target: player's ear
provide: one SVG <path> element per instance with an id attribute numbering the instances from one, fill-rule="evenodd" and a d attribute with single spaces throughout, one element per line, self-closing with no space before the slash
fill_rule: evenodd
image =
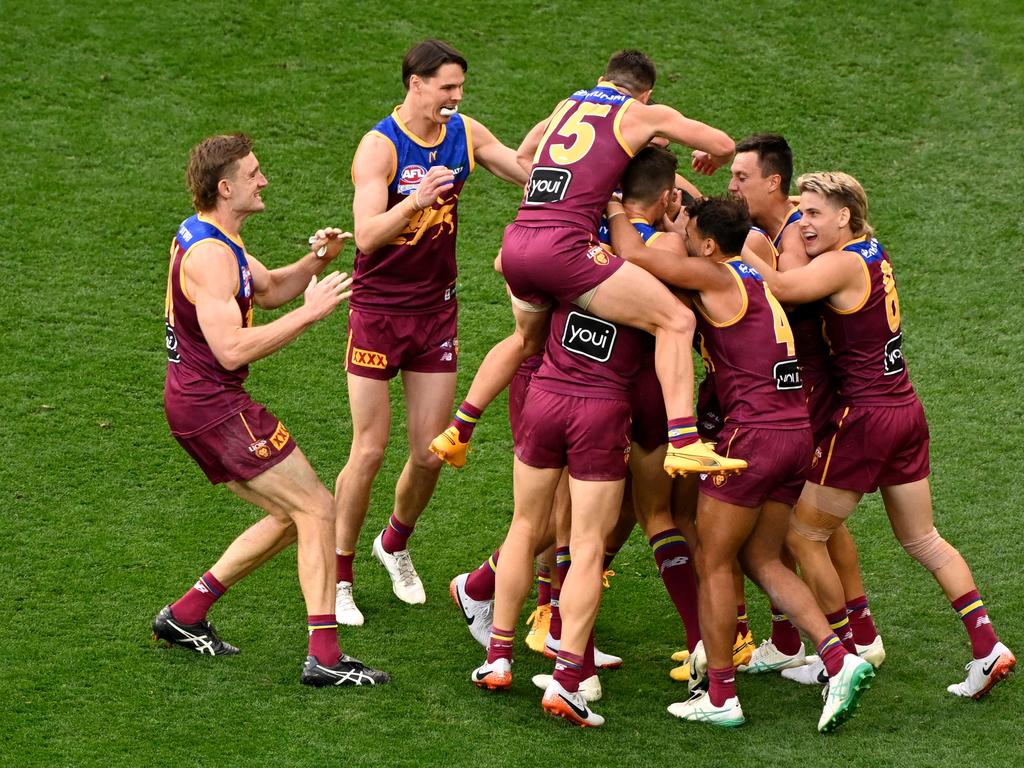
<path id="1" fill-rule="evenodd" d="M 771 174 L 768 178 L 769 188 L 769 192 L 773 193 L 780 188 L 781 184 L 781 174 Z"/>
<path id="2" fill-rule="evenodd" d="M 224 197 L 230 197 L 232 191 L 231 182 L 228 178 L 221 178 L 218 182 L 218 187 L 217 187 L 219 196 Z"/>
<path id="3" fill-rule="evenodd" d="M 845 227 L 849 224 L 851 216 L 849 208 L 845 206 L 839 209 L 837 222 L 840 228 Z"/>
<path id="4" fill-rule="evenodd" d="M 653 89 L 649 89 L 642 92 L 636 96 L 636 99 L 642 103 L 646 104 L 649 103 L 652 93 Z"/>

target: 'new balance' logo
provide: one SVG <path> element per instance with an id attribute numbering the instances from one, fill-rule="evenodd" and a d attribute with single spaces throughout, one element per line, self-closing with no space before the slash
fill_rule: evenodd
<path id="1" fill-rule="evenodd" d="M 659 571 L 662 575 L 668 569 L 674 567 L 686 565 L 689 561 L 688 557 L 684 556 L 677 556 L 679 557 L 669 558 L 664 561 L 660 567 Z"/>

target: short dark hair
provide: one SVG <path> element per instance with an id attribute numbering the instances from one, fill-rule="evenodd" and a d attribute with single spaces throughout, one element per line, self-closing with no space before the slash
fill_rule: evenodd
<path id="1" fill-rule="evenodd" d="M 747 152 L 753 152 L 757 154 L 763 176 L 777 174 L 781 176 L 780 188 L 784 195 L 789 195 L 793 171 L 793 157 L 791 148 L 785 138 L 779 134 L 767 133 L 757 133 L 746 138 L 736 144 L 736 153 Z"/>
<path id="2" fill-rule="evenodd" d="M 608 61 L 602 79 L 612 82 L 636 95 L 653 88 L 656 78 L 656 70 L 654 62 L 645 54 L 638 50 L 620 50 L 613 54 Z"/>
<path id="3" fill-rule="evenodd" d="M 427 39 L 415 45 L 406 53 L 402 63 L 402 75 L 404 87 L 408 90 L 411 76 L 416 75 L 422 77 L 434 75 L 441 66 L 448 63 L 454 63 L 459 65 L 464 73 L 468 70 L 468 64 L 465 58 L 450 44 L 440 39 Z"/>
<path id="4" fill-rule="evenodd" d="M 686 212 L 700 233 L 715 240 L 722 252 L 731 256 L 740 254 L 752 224 L 746 203 L 741 200 L 728 196 L 699 198 L 686 206 Z"/>
<path id="5" fill-rule="evenodd" d="M 193 205 L 196 211 L 203 212 L 212 210 L 216 205 L 218 197 L 218 186 L 220 180 L 233 174 L 239 160 L 247 156 L 253 150 L 253 140 L 243 132 L 232 134 L 211 136 L 191 149 L 187 170 L 187 184 L 192 196 Z"/>
<path id="6" fill-rule="evenodd" d="M 667 149 L 653 146 L 647 146 L 640 150 L 628 164 L 620 183 L 623 199 L 634 199 L 645 204 L 653 203 L 666 189 L 671 190 L 675 185 L 675 177 L 678 161 L 675 155 Z"/>

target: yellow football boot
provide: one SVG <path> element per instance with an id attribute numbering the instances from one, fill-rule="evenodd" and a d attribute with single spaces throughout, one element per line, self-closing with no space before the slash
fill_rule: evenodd
<path id="1" fill-rule="evenodd" d="M 441 459 L 455 468 L 461 468 L 465 466 L 468 448 L 468 442 L 462 442 L 459 438 L 458 427 L 450 426 L 432 440 L 429 450 Z"/>
<path id="2" fill-rule="evenodd" d="M 747 468 L 747 462 L 741 459 L 722 457 L 700 439 L 692 443 L 679 448 L 668 446 L 664 462 L 664 469 L 672 477 L 696 473 L 710 474 L 717 473 L 737 473 Z"/>
<path id="3" fill-rule="evenodd" d="M 534 652 L 543 653 L 551 622 L 551 604 L 544 604 L 536 608 L 526 620 L 530 628 L 525 638 L 526 645 Z"/>

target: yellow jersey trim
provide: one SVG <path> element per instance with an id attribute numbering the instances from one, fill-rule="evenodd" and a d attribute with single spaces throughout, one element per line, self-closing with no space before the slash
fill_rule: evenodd
<path id="1" fill-rule="evenodd" d="M 568 110 L 575 103 L 569 99 L 565 99 L 557 105 L 555 109 L 549 117 L 543 133 L 539 142 L 533 158 L 533 164 L 538 163 L 541 154 L 547 142 L 557 126 L 565 116 Z"/>
<path id="2" fill-rule="evenodd" d="M 463 117 L 463 123 L 465 131 L 469 170 L 471 174 L 475 168 L 475 156 L 472 138 L 472 132 L 471 121 L 465 117 Z"/>
<path id="3" fill-rule="evenodd" d="M 865 280 L 865 292 L 860 302 L 854 307 L 850 309 L 844 310 L 837 308 L 830 302 L 826 302 L 827 306 L 836 313 L 842 315 L 851 315 L 861 310 L 864 306 L 870 296 L 871 290 L 871 281 L 869 269 L 865 261 L 858 256 L 858 260 Z M 849 245 L 867 240 L 867 236 L 865 235 L 854 239 L 842 245 L 839 250 L 843 250 Z"/>
<path id="4" fill-rule="evenodd" d="M 744 288 L 742 279 L 738 273 L 729 267 L 729 272 L 736 282 L 741 295 L 742 303 L 741 308 L 735 316 L 726 322 L 720 323 L 714 321 L 705 311 L 699 297 L 694 303 L 698 310 L 711 326 L 718 328 L 724 328 L 734 325 L 744 317 L 748 307 L 748 295 Z M 740 261 L 739 258 L 727 259 L 724 263 Z"/>
<path id="5" fill-rule="evenodd" d="M 663 236 L 664 232 L 658 231 L 654 233 L 647 239 L 646 244 L 650 247 L 662 234 Z"/>
<path id="6" fill-rule="evenodd" d="M 398 112 L 401 105 L 397 105 L 393 111 L 392 116 L 396 124 L 403 133 L 414 142 L 421 147 L 426 148 L 431 148 L 439 146 L 444 140 L 446 135 L 446 124 L 441 124 L 439 137 L 435 142 L 429 143 L 412 132 L 404 123 L 399 116 Z"/>
<path id="7" fill-rule="evenodd" d="M 782 224 L 771 240 L 774 248 L 774 241 L 779 238 L 787 227 L 787 223 L 794 212 L 799 210 L 799 206 L 792 206 L 786 213 L 783 219 L 783 223 Z"/>
<path id="8" fill-rule="evenodd" d="M 613 132 L 619 144 L 630 158 L 634 157 L 635 152 L 627 143 L 621 133 L 620 125 L 623 117 L 631 105 L 635 103 L 635 99 L 629 98 L 623 105 L 616 115 L 613 122 Z"/>
<path id="9" fill-rule="evenodd" d="M 397 150 L 393 142 L 389 137 L 377 130 L 371 130 L 365 135 L 369 136 L 372 135 L 381 138 L 386 142 L 391 154 L 391 170 L 388 176 L 387 183 L 389 186 L 394 179 L 397 172 Z M 354 174 L 353 170 L 352 175 L 353 184 L 355 183 Z"/>
<path id="10" fill-rule="evenodd" d="M 215 222 L 211 219 L 204 216 L 202 212 L 197 212 L 197 218 L 202 221 L 212 226 L 222 234 L 245 251 L 247 251 L 240 237 L 233 236 L 226 232 Z"/>

